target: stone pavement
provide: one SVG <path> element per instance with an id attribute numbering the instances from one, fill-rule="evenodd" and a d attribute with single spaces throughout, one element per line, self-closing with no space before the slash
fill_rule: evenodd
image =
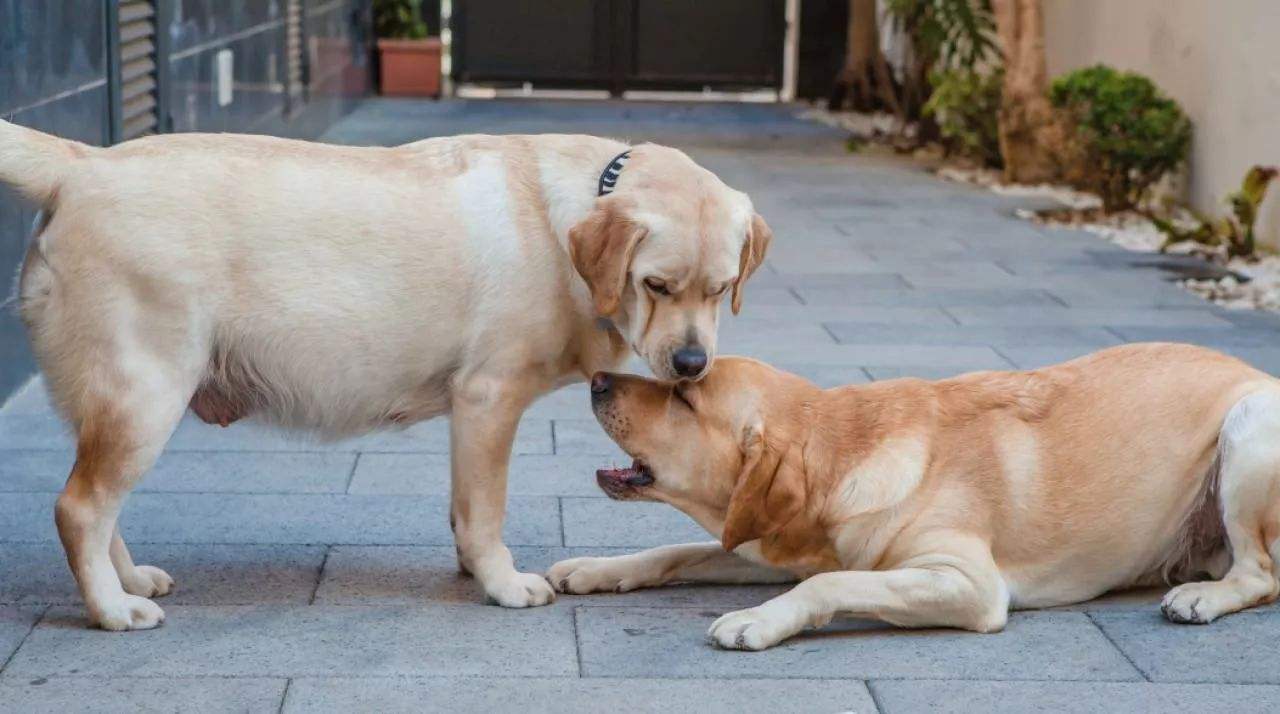
<path id="1" fill-rule="evenodd" d="M 1000 635 L 900 630 L 848 620 L 763 653 L 717 652 L 702 639 L 709 622 L 724 610 L 759 604 L 776 587 L 676 587 L 617 595 L 563 596 L 551 607 L 515 612 L 484 605 L 473 583 L 457 574 L 447 521 L 447 424 L 443 419 L 335 445 L 299 441 L 240 423 L 223 431 L 188 419 L 124 511 L 122 526 L 139 562 L 163 566 L 178 580 L 177 592 L 161 600 L 169 619 L 159 630 L 120 635 L 87 629 L 53 526 L 50 509 L 71 462 L 69 441 L 35 383 L 0 410 L 0 711 L 541 711 L 1056 711 L 1280 711 L 1280 612 L 1267 608 L 1198 628 L 1167 624 L 1154 607 L 1158 593 L 1127 594 L 1057 611 L 1016 613 Z M 1037 227 L 1008 216 L 1015 203 L 974 188 L 939 181 L 901 162 L 845 154 L 839 133 L 798 120 L 786 107 L 534 102 L 373 102 L 332 130 L 330 140 L 378 144 L 458 132 L 581 131 L 678 144 L 752 198 L 777 233 L 768 265 L 747 289 L 743 317 L 723 320 L 724 350 L 761 357 L 827 385 L 913 375 L 937 377 L 969 370 L 1036 367 L 1127 340 L 1180 339 L 1219 347 L 1280 373 L 1280 321 L 1270 315 L 1220 311 L 1168 282 L 1186 263 L 1128 254 L 1086 234 Z M 623 459 L 590 418 L 586 390 L 580 385 L 546 397 L 527 413 L 515 447 L 506 535 L 521 568 L 538 570 L 571 555 L 620 553 L 657 544 L 707 539 L 695 525 L 669 507 L 609 502 L 593 486 L 593 469 Z"/>

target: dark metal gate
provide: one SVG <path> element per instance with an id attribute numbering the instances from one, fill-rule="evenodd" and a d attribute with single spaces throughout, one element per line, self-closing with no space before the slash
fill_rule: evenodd
<path id="1" fill-rule="evenodd" d="M 783 80 L 783 50 L 786 25 L 784 0 L 454 0 L 451 20 L 453 73 L 455 81 L 495 85 L 532 83 L 538 87 L 607 89 L 616 96 L 629 89 L 684 90 L 710 88 L 717 90 L 780 88 Z"/>

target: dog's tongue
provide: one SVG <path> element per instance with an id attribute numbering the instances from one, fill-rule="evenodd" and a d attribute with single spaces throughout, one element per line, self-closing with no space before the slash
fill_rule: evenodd
<path id="1" fill-rule="evenodd" d="M 622 480 L 635 475 L 636 468 L 632 467 L 623 467 L 625 468 L 599 469 L 596 476 L 602 478 L 607 478 L 615 480 Z"/>

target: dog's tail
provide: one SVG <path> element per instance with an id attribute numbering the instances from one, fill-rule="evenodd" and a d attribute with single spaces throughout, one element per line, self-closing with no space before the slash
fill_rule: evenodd
<path id="1" fill-rule="evenodd" d="M 63 139 L 20 126 L 0 119 L 0 181 L 11 186 L 30 199 L 46 207 L 51 203 L 64 179 L 68 176 L 76 159 L 86 155 L 90 147 L 80 143 Z"/>

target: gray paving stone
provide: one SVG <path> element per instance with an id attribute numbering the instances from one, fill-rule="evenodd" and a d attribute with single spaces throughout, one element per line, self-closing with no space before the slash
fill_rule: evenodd
<path id="1" fill-rule="evenodd" d="M 291 685 L 284 712 L 341 711 L 420 712 L 429 704 L 434 709 L 462 712 L 514 712 L 547 711 L 582 712 L 606 710 L 620 714 L 663 713 L 696 711 L 705 714 L 773 713 L 783 711 L 874 713 L 876 707 L 861 681 L 801 680 L 737 680 L 710 691 L 705 682 L 662 679 L 497 679 L 451 679 L 341 680 L 297 679 Z"/>
<path id="2" fill-rule="evenodd" d="M 356 460 L 355 453 L 330 452 L 325 453 L 182 452 L 164 453 L 138 485 L 135 491 L 196 492 L 310 493 L 344 493 Z M 70 448 L 53 451 L 0 451 L 0 491 L 61 491 L 75 457 Z"/>
<path id="3" fill-rule="evenodd" d="M 481 592 L 474 579 L 459 573 L 454 548 L 448 547 L 336 546 L 330 552 L 316 597 L 316 604 L 356 606 L 381 605 L 415 605 L 423 602 L 473 604 L 481 600 Z M 758 605 L 788 589 L 786 585 L 703 585 L 683 584 L 618 593 L 604 593 L 588 595 L 558 595 L 553 608 L 572 608 L 578 605 L 688 607 L 712 607 L 728 610 Z M 526 572 L 545 573 L 552 564 L 571 557 L 623 555 L 636 552 L 639 548 L 613 548 L 597 546 L 577 548 L 516 546 L 511 549 L 518 568 Z"/>
<path id="4" fill-rule="evenodd" d="M 423 676 L 480 676 L 500 673 L 509 676 L 576 676 L 578 672 L 571 612 L 544 608 L 513 610 L 492 606 L 422 603 L 413 607 L 330 607 L 308 606 L 199 607 L 166 607 L 166 625 L 151 631 L 124 635 L 86 629 L 82 614 L 70 608 L 52 609 L 30 635 L 4 672 L 8 677 L 47 677 L 71 674 L 162 677 Z"/>
<path id="5" fill-rule="evenodd" d="M 1098 347 L 1094 345 L 1054 345 L 1050 346 L 1026 346 L 1000 347 L 998 351 L 1019 369 L 1036 369 L 1061 363 L 1097 351 Z"/>
<path id="6" fill-rule="evenodd" d="M 630 459 L 620 455 L 573 456 L 565 455 L 551 456 L 529 455 L 513 457 L 509 468 L 508 493 L 514 496 L 604 496 L 595 482 L 595 470 L 617 465 Z M 448 456 L 427 454 L 362 454 L 349 490 L 353 494 L 444 495 L 450 491 L 450 462 Z"/>
<path id="7" fill-rule="evenodd" d="M 439 418 L 419 423 L 400 431 L 380 431 L 358 438 L 331 442 L 321 441 L 305 433 L 274 430 L 249 421 L 237 422 L 226 428 L 205 424 L 189 414 L 181 422 L 166 446 L 168 451 L 328 451 L 360 451 L 448 453 L 449 427 L 447 419 Z M 46 449 L 69 450 L 74 446 L 67 426 L 51 414 L 0 415 L 0 449 Z M 544 419 L 522 420 L 514 446 L 514 453 L 551 453 L 550 423 Z"/>
<path id="8" fill-rule="evenodd" d="M 119 523 L 127 543 L 316 544 L 405 544 L 446 545 L 453 542 L 448 522 L 449 496 L 317 495 L 187 494 L 137 493 L 128 498 Z M 57 537 L 51 516 L 55 494 L 4 493 L 0 495 L 0 521 L 8 525 L 0 534 L 0 542 L 57 542 Z M 556 499 L 543 497 L 510 497 L 508 503 L 505 536 L 509 544 L 560 545 L 560 525 Z"/>
<path id="9" fill-rule="evenodd" d="M 866 370 L 871 379 L 875 381 L 890 379 L 907 378 L 916 378 L 930 380 L 944 379 L 967 373 L 973 370 L 957 370 L 944 367 L 936 368 L 913 366 L 906 366 L 902 367 L 868 367 Z M 1012 369 L 1011 366 L 1004 369 Z"/>
<path id="10" fill-rule="evenodd" d="M 1169 309 L 1141 308 L 1071 308 L 1059 306 L 1044 306 L 1031 309 L 1019 307 L 982 307 L 952 306 L 944 309 L 962 325 L 1022 325 L 1091 327 L 1096 326 L 1197 327 L 1229 327 L 1231 323 L 1206 308 Z"/>
<path id="11" fill-rule="evenodd" d="M 1154 714 L 1168 712 L 1231 712 L 1235 714 L 1263 714 L 1280 710 L 1280 686 L 1219 686 L 1137 683 L 1082 682 L 924 681 L 910 681 L 877 681 L 870 684 L 882 714 L 912 714 L 924 712 L 936 714 L 984 712 L 992 714 L 1022 714 L 1033 711 L 1050 712 L 1121 712 Z"/>
<path id="12" fill-rule="evenodd" d="M 31 630 L 33 626 L 39 618 L 42 610 L 37 608 L 30 607 L 0 606 L 0 675 L 6 670 L 5 664 Z"/>
<path id="13" fill-rule="evenodd" d="M 101 677 L 27 677 L 20 680 L 0 677 L 0 702 L 6 711 L 28 714 L 157 714 L 177 712 L 259 714 L 273 714 L 278 711 L 285 693 L 286 679 L 247 678 L 231 679 L 195 677 L 165 679 Z"/>
<path id="14" fill-rule="evenodd" d="M 992 347 L 975 345 L 942 345 L 860 344 L 856 345 L 834 345 L 820 349 L 795 350 L 786 345 L 777 345 L 767 349 L 758 350 L 750 356 L 771 363 L 803 362 L 812 366 L 867 367 L 881 366 L 947 368 L 957 372 L 986 369 L 1008 369 L 1011 363 Z"/>
<path id="15" fill-rule="evenodd" d="M 1034 306 L 1063 304 L 1058 299 L 1039 289 L 1004 289 L 964 288 L 925 290 L 864 289 L 852 288 L 819 288 L 798 288 L 797 293 L 804 303 L 810 305 L 854 305 L 896 307 L 1000 306 L 1005 305 Z"/>
<path id="16" fill-rule="evenodd" d="M 684 678 L 757 676 L 872 679 L 883 678 L 1011 679 L 1128 681 L 1142 678 L 1084 614 L 1064 612 L 1015 613 L 1003 633 L 986 635 L 952 630 L 903 630 L 864 621 L 838 621 L 818 632 L 800 636 L 771 649 L 753 653 L 719 651 L 705 640 L 706 629 L 721 613 L 713 610 L 580 607 L 576 613 L 584 676 L 655 676 Z"/>
<path id="17" fill-rule="evenodd" d="M 0 415 L 25 413 L 30 414 L 41 414 L 53 411 L 50 401 L 41 377 L 35 375 L 25 384 L 0 405 Z"/>
<path id="18" fill-rule="evenodd" d="M 1273 347 L 1280 344 L 1280 330 L 1228 326 L 1223 328 L 1203 327 L 1125 326 L 1112 329 L 1127 342 L 1185 342 L 1207 346 L 1219 349 L 1237 347 Z"/>
<path id="19" fill-rule="evenodd" d="M 1194 626 L 1173 624 L 1164 619 L 1157 609 L 1135 612 L 1097 612 L 1091 616 L 1107 635 L 1150 680 L 1160 682 L 1209 682 L 1247 684 L 1280 684 L 1280 673 L 1273 664 L 1280 656 L 1280 613 L 1247 611 L 1225 616 L 1208 625 Z"/>
<path id="20" fill-rule="evenodd" d="M 561 498 L 564 526 L 565 546 L 591 546 L 648 547 L 675 543 L 698 542 L 716 539 L 690 518 L 671 506 L 658 503 L 636 502 L 621 502 L 596 498 Z"/>
<path id="21" fill-rule="evenodd" d="M 863 368 L 852 365 L 826 365 L 800 364 L 785 362 L 774 362 L 773 366 L 790 373 L 798 375 L 811 381 L 823 388 L 865 383 L 869 381 L 867 373 Z"/>
<path id="22" fill-rule="evenodd" d="M 910 324 L 953 325 L 957 323 L 940 307 L 902 307 L 830 304 L 826 305 L 801 305 L 781 307 L 771 306 L 751 307 L 752 319 L 763 319 L 775 324 L 789 324 L 804 322 L 819 326 L 821 322 L 834 321 L 854 321 L 878 324 Z M 722 317 L 723 324 L 728 325 L 741 318 L 734 318 L 726 312 Z M 743 314 L 747 314 L 747 309 L 744 305 Z"/>
<path id="23" fill-rule="evenodd" d="M 136 563 L 160 566 L 176 580 L 176 588 L 162 599 L 166 605 L 307 604 L 315 590 L 326 549 L 320 546 L 172 545 L 141 543 L 129 545 Z M 62 546 L 56 543 L 0 544 L 0 573 L 11 574 L 0 579 L 0 603 L 31 605 L 40 604 L 79 604 L 81 599 L 67 565 Z"/>
<path id="24" fill-rule="evenodd" d="M 631 461 L 603 430 L 595 418 L 579 420 L 555 420 L 554 427 L 555 446 L 557 455 L 570 455 L 597 454 L 619 461 Z"/>
<path id="25" fill-rule="evenodd" d="M 912 287 L 901 275 L 895 272 L 826 272 L 804 273 L 772 272 L 758 272 L 752 277 L 748 290 L 758 287 L 783 288 L 828 286 L 833 287 L 893 288 L 907 288 Z"/>
<path id="26" fill-rule="evenodd" d="M 1129 280 L 1124 287 L 1112 286 L 1102 288 L 1088 283 L 1096 282 L 1096 278 L 1082 278 L 1081 285 L 1072 287 L 1052 286 L 1046 288 L 1054 297 L 1071 307 L 1204 307 L 1204 300 L 1172 284 L 1149 281 L 1136 282 Z"/>
<path id="27" fill-rule="evenodd" d="M 564 387 L 540 398 L 525 411 L 524 419 L 589 418 L 591 414 L 589 392 L 586 382 Z"/>
<path id="28" fill-rule="evenodd" d="M 998 346 L 1072 344 L 1093 344 L 1100 347 L 1118 344 L 1122 341 L 1114 334 L 1100 327 L 1050 326 L 998 326 L 994 325 L 972 326 L 869 325 L 862 323 L 833 322 L 824 324 L 841 344 L 956 345 L 987 345 Z"/>

